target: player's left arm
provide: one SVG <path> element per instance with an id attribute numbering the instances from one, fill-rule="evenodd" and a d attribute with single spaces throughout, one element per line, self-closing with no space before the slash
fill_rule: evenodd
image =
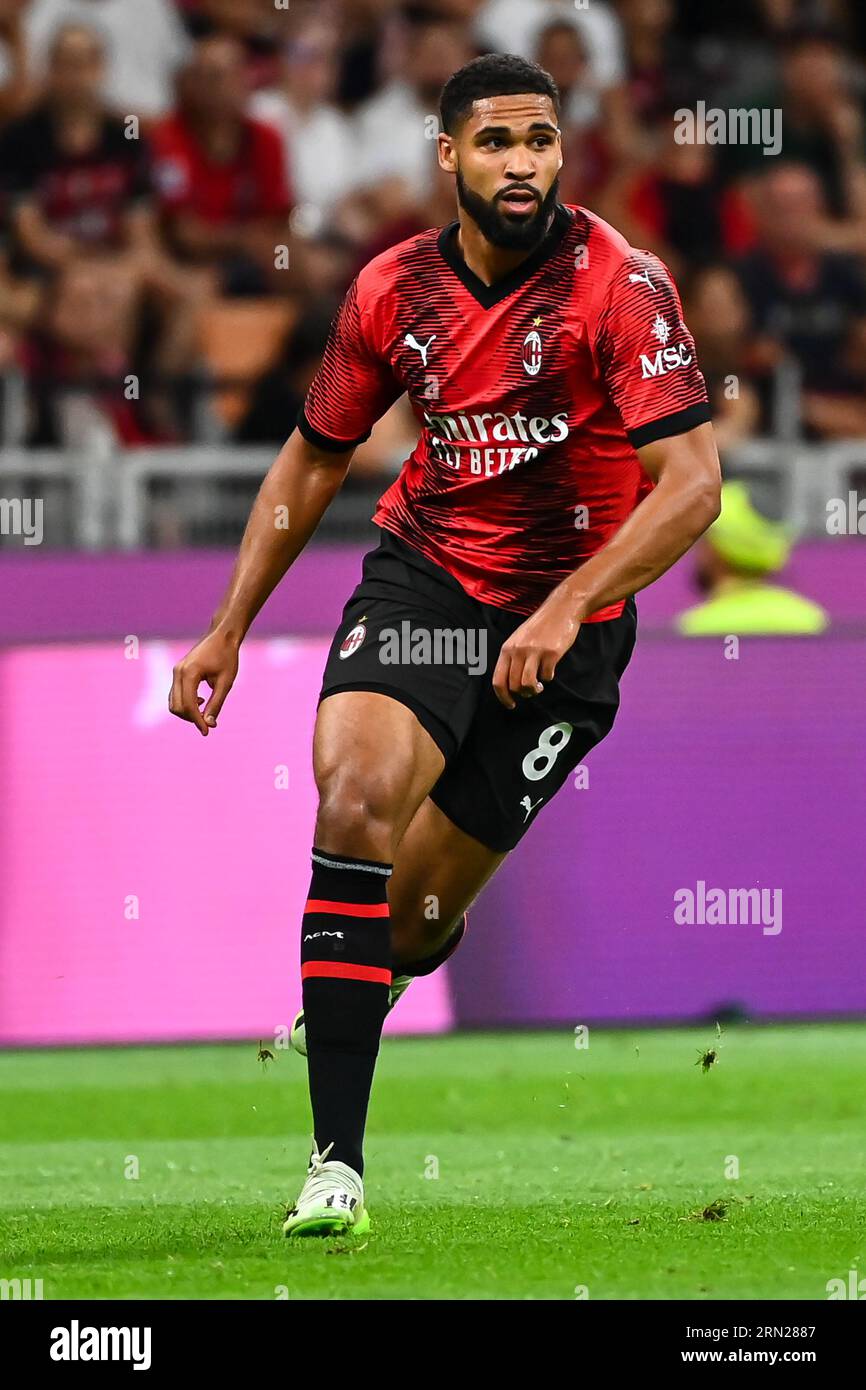
<path id="1" fill-rule="evenodd" d="M 721 480 L 719 459 L 710 422 L 684 433 L 655 441 L 638 450 L 643 468 L 657 483 L 608 543 L 560 585 L 563 604 L 570 606 L 577 621 L 648 586 L 680 558 L 719 515 Z"/>
<path id="2" fill-rule="evenodd" d="M 498 698 L 507 708 L 515 708 L 515 695 L 529 696 L 542 692 L 544 681 L 552 679 L 558 662 L 575 641 L 582 621 L 589 615 L 648 586 L 683 555 L 719 514 L 721 484 L 719 462 L 711 424 L 705 423 L 685 433 L 653 442 L 638 451 L 643 468 L 657 483 L 608 543 L 556 588 L 533 615 L 504 642 L 492 683 Z"/>
<path id="3" fill-rule="evenodd" d="M 541 692 L 588 616 L 647 587 L 681 557 L 720 513 L 721 474 L 703 378 L 696 365 L 693 340 L 682 322 L 680 300 L 664 266 L 657 258 L 639 254 L 625 262 L 610 288 L 598 322 L 596 348 L 601 371 L 645 472 L 656 484 L 607 543 L 553 591 L 535 613 L 504 642 L 492 682 L 500 703 L 514 709 L 516 696 L 530 697 Z M 655 357 L 660 342 L 672 346 L 669 357 Z"/>

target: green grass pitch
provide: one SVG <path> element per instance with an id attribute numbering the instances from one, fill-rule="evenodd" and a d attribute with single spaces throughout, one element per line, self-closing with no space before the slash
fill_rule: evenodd
<path id="1" fill-rule="evenodd" d="M 704 1075 L 698 1052 L 715 1044 L 713 1029 L 591 1033 L 589 1049 L 577 1050 L 569 1032 L 386 1041 L 379 1063 L 367 1143 L 367 1197 L 374 1227 L 363 1240 L 285 1242 L 280 1233 L 283 1206 L 302 1181 L 310 1134 L 304 1063 L 293 1053 L 276 1049 L 274 1062 L 257 1061 L 258 1045 L 0 1053 L 0 1278 L 42 1278 L 44 1298 L 573 1299 L 584 1289 L 590 1299 L 825 1299 L 827 1280 L 866 1272 L 866 1129 L 863 1104 L 866 1028 L 852 1024 L 731 1029 L 722 1035 L 718 1064 Z"/>

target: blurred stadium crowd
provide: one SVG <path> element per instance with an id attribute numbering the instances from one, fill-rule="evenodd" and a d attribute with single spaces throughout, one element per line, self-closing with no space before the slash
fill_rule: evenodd
<path id="1" fill-rule="evenodd" d="M 0 0 L 0 432 L 7 445 L 81 448 L 106 431 L 120 445 L 178 445 L 205 439 L 277 445 L 286 438 L 321 355 L 331 316 L 357 268 L 391 243 L 454 218 L 454 187 L 436 165 L 436 97 L 449 74 L 480 51 L 514 51 L 535 58 L 555 76 L 563 96 L 563 201 L 581 202 L 614 223 L 633 243 L 657 251 L 677 276 L 714 402 L 721 450 L 780 429 L 813 440 L 866 437 L 866 5 L 838 0 L 177 0 Z M 769 156 L 759 144 L 677 143 L 675 112 L 702 102 L 709 108 L 782 111 L 782 151 Z M 417 428 L 405 401 L 396 405 L 355 457 L 353 480 L 392 473 L 415 441 Z M 14 410 L 8 382 L 24 383 Z"/>

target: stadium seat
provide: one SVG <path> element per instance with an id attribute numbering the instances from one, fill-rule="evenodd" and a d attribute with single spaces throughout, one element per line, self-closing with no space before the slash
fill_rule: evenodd
<path id="1" fill-rule="evenodd" d="M 282 299 L 217 300 L 202 316 L 202 350 L 208 367 L 214 378 L 227 380 L 233 384 L 216 393 L 214 402 L 217 412 L 227 427 L 235 425 L 243 414 L 252 384 L 272 364 L 297 314 L 295 303 Z"/>

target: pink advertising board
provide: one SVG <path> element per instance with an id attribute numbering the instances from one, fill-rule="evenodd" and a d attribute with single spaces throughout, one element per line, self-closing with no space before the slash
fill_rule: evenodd
<path id="1" fill-rule="evenodd" d="M 205 739 L 167 713 L 172 665 L 189 643 L 143 642 L 132 660 L 123 642 L 20 648 L 0 652 L 0 755 L 3 789 L 0 807 L 0 1045 L 274 1037 L 274 1030 L 290 1022 L 300 998 L 298 954 L 300 915 L 308 888 L 316 795 L 311 770 L 311 737 L 326 643 L 323 639 L 274 639 L 245 643 L 241 672 L 216 734 Z M 388 1029 L 416 1033 L 446 1030 L 454 1022 L 446 971 L 418 981 L 389 1020 Z"/>

